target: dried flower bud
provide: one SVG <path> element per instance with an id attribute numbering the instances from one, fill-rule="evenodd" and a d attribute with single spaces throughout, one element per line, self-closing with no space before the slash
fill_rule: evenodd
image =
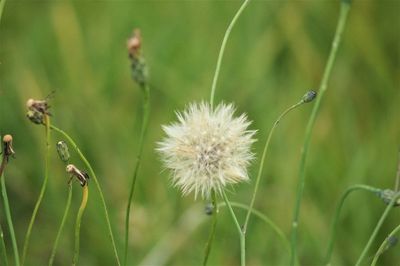
<path id="1" fill-rule="evenodd" d="M 317 92 L 313 90 L 308 91 L 302 98 L 302 100 L 304 103 L 308 103 L 313 101 L 316 97 L 317 96 Z"/>
<path id="2" fill-rule="evenodd" d="M 378 196 L 383 200 L 385 204 L 390 204 L 391 201 L 396 195 L 398 193 L 390 189 L 386 189 L 379 192 Z M 396 207 L 396 206 L 400 206 L 400 198 L 397 198 L 393 206 Z"/>
<path id="3" fill-rule="evenodd" d="M 131 59 L 131 63 L 132 79 L 136 82 L 143 88 L 145 85 L 148 79 L 148 72 L 146 64 L 141 52 L 142 41 L 140 31 L 139 29 L 135 29 L 132 36 L 127 42 L 127 47 L 130 59 Z"/>
<path id="4" fill-rule="evenodd" d="M 28 99 L 28 101 L 26 103 L 28 110 L 41 113 L 42 114 L 50 115 L 51 114 L 47 110 L 51 107 L 48 105 L 47 98 L 44 100 L 40 100 Z"/>
<path id="5" fill-rule="evenodd" d="M 89 175 L 85 172 L 78 169 L 75 165 L 71 164 L 70 164 L 66 166 L 66 171 L 71 174 L 71 178 L 68 182 L 69 184 L 74 176 L 77 178 L 81 185 L 83 187 L 88 184 Z"/>
<path id="6" fill-rule="evenodd" d="M 69 161 L 70 157 L 69 150 L 67 144 L 63 141 L 58 141 L 56 145 L 57 152 L 61 160 L 66 163 L 67 162 Z"/>
<path id="7" fill-rule="evenodd" d="M 140 52 L 141 44 L 142 42 L 141 37 L 141 33 L 139 29 L 134 29 L 132 37 L 128 39 L 127 43 L 127 47 L 129 55 L 131 58 L 139 56 Z"/>
<path id="8" fill-rule="evenodd" d="M 27 118 L 32 122 L 35 124 L 44 124 L 44 116 L 41 112 L 29 110 L 26 114 Z"/>
<path id="9" fill-rule="evenodd" d="M 8 161 L 10 156 L 15 156 L 15 151 L 13 150 L 12 143 L 13 139 L 11 135 L 8 134 L 3 137 L 3 155 L 5 158 L 8 163 Z"/>

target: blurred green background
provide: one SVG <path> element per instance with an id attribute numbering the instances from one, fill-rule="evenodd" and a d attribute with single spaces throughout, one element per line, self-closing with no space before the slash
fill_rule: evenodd
<path id="1" fill-rule="evenodd" d="M 154 256 L 168 265 L 200 265 L 211 219 L 203 213 L 204 202 L 191 196 L 183 198 L 178 190 L 172 187 L 154 149 L 163 134 L 161 126 L 175 119 L 174 111 L 193 101 L 208 100 L 214 69 L 223 35 L 241 1 L 9 1 L 6 5 L 0 27 L 0 134 L 13 134 L 16 157 L 6 168 L 6 181 L 20 250 L 26 230 L 44 175 L 44 128 L 31 123 L 25 118 L 27 98 L 41 99 L 56 89 L 55 97 L 51 101 L 52 122 L 72 136 L 93 165 L 102 186 L 110 212 L 119 250 L 122 255 L 124 217 L 129 185 L 136 157 L 141 115 L 141 90 L 131 79 L 126 41 L 135 26 L 142 30 L 144 55 L 150 68 L 151 80 L 151 118 L 132 211 L 129 260 L 133 266 Z M 382 188 L 393 188 L 400 144 L 400 0 L 354 0 L 351 12 L 331 78 L 314 130 L 306 171 L 307 180 L 301 212 L 299 254 L 303 265 L 320 265 L 326 248 L 330 224 L 336 204 L 342 192 L 351 184 L 364 183 Z M 236 25 L 227 46 L 216 94 L 216 101 L 234 102 L 239 113 L 246 112 L 258 133 L 254 151 L 259 155 L 273 121 L 284 109 L 298 101 L 308 89 L 318 87 L 327 58 L 339 11 L 339 1 L 308 0 L 304 1 L 252 1 Z M 311 103 L 298 109 L 282 121 L 273 138 L 256 207 L 271 218 L 289 235 L 295 196 L 300 154 L 305 128 L 312 107 Z M 358 192 L 350 197 L 342 212 L 333 259 L 333 265 L 350 265 L 355 263 L 385 207 L 381 200 L 365 192 Z M 34 227 L 27 261 L 29 265 L 46 264 L 61 219 L 67 196 L 67 174 L 55 151 L 55 143 L 62 138 L 53 132 L 50 178 L 44 200 Z M 81 252 L 80 265 L 111 265 L 115 263 L 99 198 L 94 186 L 90 186 L 89 204 L 82 220 Z M 255 217 L 248 230 L 247 255 L 249 265 L 286 265 L 290 256 L 272 230 Z M 216 236 L 209 265 L 239 265 L 239 245 L 237 233 L 226 209 L 221 209 Z M 80 186 L 75 182 L 72 207 L 55 260 L 59 266 L 69 264 L 72 258 L 74 221 L 81 198 Z M 365 262 L 369 262 L 382 240 L 400 221 L 399 209 L 393 209 Z M 230 199 L 248 204 L 254 183 L 231 187 Z M 400 259 L 397 245 L 382 256 L 381 264 L 395 265 Z M 11 259 L 11 246 L 2 207 L 0 215 Z M 152 253 L 153 248 L 160 245 L 163 238 L 169 251 Z M 259 163 L 257 159 L 249 170 L 253 180 Z M 72 162 L 84 167 L 75 154 Z M 236 211 L 242 220 L 245 213 Z"/>

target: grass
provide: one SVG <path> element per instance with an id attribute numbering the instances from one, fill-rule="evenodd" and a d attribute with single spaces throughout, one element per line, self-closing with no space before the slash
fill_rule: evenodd
<path id="1" fill-rule="evenodd" d="M 179 191 L 169 187 L 168 174 L 163 171 L 154 149 L 154 143 L 162 138 L 161 125 L 173 120 L 174 111 L 195 100 L 207 100 L 220 42 L 232 16 L 242 2 L 235 1 L 117 1 L 25 2 L 7 1 L 0 26 L 1 45 L 0 50 L 0 133 L 13 133 L 17 159 L 7 167 L 7 191 L 12 206 L 17 242 L 21 244 L 33 205 L 32 199 L 39 193 L 43 169 L 36 159 L 44 155 L 43 132 L 25 119 L 25 100 L 30 97 L 41 98 L 56 88 L 55 98 L 51 101 L 52 121 L 73 136 L 98 175 L 109 209 L 111 223 L 115 226 L 116 246 L 122 252 L 127 189 L 131 181 L 132 159 L 138 155 L 140 130 L 142 92 L 132 84 L 125 42 L 134 26 L 141 28 L 145 45 L 144 52 L 151 72 L 152 114 L 144 146 L 140 177 L 136 183 L 128 261 L 136 266 L 167 231 L 178 222 L 182 213 L 193 205 L 193 198 L 181 198 Z M 382 188 L 393 188 L 399 142 L 398 104 L 400 97 L 397 68 L 399 56 L 397 26 L 399 4 L 395 1 L 369 1 L 354 1 L 338 58 L 313 131 L 307 163 L 307 179 L 300 216 L 299 259 L 304 265 L 323 260 L 330 235 L 330 223 L 341 194 L 351 185 L 361 183 Z M 216 99 L 235 103 L 239 113 L 246 112 L 253 122 L 252 129 L 258 129 L 258 143 L 253 147 L 259 158 L 250 169 L 252 177 L 256 176 L 263 145 L 277 114 L 303 95 L 306 90 L 317 87 L 327 58 L 339 10 L 338 1 L 253 1 L 247 8 L 236 25 L 227 44 L 219 77 Z M 276 222 L 288 237 L 295 198 L 296 180 L 304 131 L 312 105 L 305 105 L 282 124 L 271 141 L 268 160 L 261 180 L 255 207 Z M 348 265 L 356 262 L 385 207 L 376 197 L 354 193 L 343 208 L 332 257 L 332 265 Z M 48 187 L 32 233 L 28 262 L 37 265 L 47 263 L 50 254 L 42 255 L 51 250 L 65 202 L 65 179 L 55 175 L 49 178 Z M 93 189 L 85 213 L 81 234 L 80 263 L 86 265 L 115 264 L 115 257 L 111 249 L 99 196 Z M 278 243 L 279 238 L 255 218 L 247 229 L 247 265 L 257 265 L 266 261 L 277 266 L 287 263 L 287 251 Z M 236 230 L 227 211 L 218 217 L 217 229 L 208 265 L 234 264 L 240 261 Z M 187 241 L 167 260 L 172 266 L 201 263 L 211 223 L 204 223 L 187 237 L 184 230 L 175 230 L 174 239 Z M 61 264 L 73 256 L 73 220 L 68 219 L 54 264 Z M 386 236 L 398 225 L 399 213 L 393 210 L 382 226 L 368 255 L 372 257 Z M 253 190 L 254 178 L 251 183 L 235 187 L 228 197 L 234 202 L 247 202 Z M 396 247 L 382 254 L 378 263 L 391 264 L 399 259 Z M 64 173 L 65 166 L 55 160 L 53 151 L 50 173 Z M 12 253 L 4 217 L 0 215 L 10 259 Z M 246 213 L 234 210 L 242 222 Z M 79 206 L 79 199 L 73 199 L 71 206 Z"/>

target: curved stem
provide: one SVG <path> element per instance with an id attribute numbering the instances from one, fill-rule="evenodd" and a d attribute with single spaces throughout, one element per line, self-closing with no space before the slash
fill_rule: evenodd
<path id="1" fill-rule="evenodd" d="M 210 103 L 211 107 L 212 107 L 214 103 L 214 99 L 217 81 L 218 79 L 221 65 L 223 56 L 225 50 L 226 44 L 232 29 L 238 19 L 245 8 L 248 4 L 250 0 L 245 0 L 233 18 L 228 27 L 225 33 L 220 49 L 216 66 L 215 74 L 214 75 L 212 85 L 210 99 Z"/>
<path id="2" fill-rule="evenodd" d="M 246 216 L 242 232 L 243 231 L 245 235 L 246 233 L 250 217 L 250 215 L 252 212 L 254 205 L 261 178 L 268 149 L 271 139 L 275 129 L 278 125 L 283 117 L 284 117 L 292 110 L 296 108 L 304 103 L 303 99 L 302 101 L 299 102 L 293 105 L 284 111 L 277 119 L 274 123 L 270 131 L 265 144 L 262 155 L 258 172 L 254 189 L 249 207 Z"/>
<path id="3" fill-rule="evenodd" d="M 4 174 L 1 174 L 1 189 L 3 200 L 5 212 L 6 217 L 10 233 L 12 244 L 14 255 L 15 265 L 19 266 L 20 265 L 19 256 L 16 238 L 13 224 L 11 214 L 8 198 L 6 189 L 5 180 Z M 4 158 L 3 161 L 5 160 Z"/>
<path id="4" fill-rule="evenodd" d="M 106 204 L 100 185 L 93 169 L 90 164 L 86 158 L 82 153 L 79 148 L 73 140 L 67 133 L 60 129 L 52 125 L 51 124 L 51 129 L 52 129 L 64 136 L 73 147 L 80 157 L 81 159 L 89 170 L 90 174 L 93 178 L 95 182 L 97 190 L 98 190 L 103 207 L 107 224 L 109 235 L 115 256 L 117 261 L 117 265 L 120 265 L 120 262 L 114 239 L 114 235 L 113 234 Z"/>
<path id="5" fill-rule="evenodd" d="M 380 256 L 385 250 L 386 247 L 387 249 L 389 239 L 393 237 L 399 232 L 400 232 L 400 223 L 388 236 L 382 243 L 376 253 L 371 264 L 371 266 L 375 266 Z"/>
<path id="6" fill-rule="evenodd" d="M 230 202 L 229 201 L 224 190 L 221 190 L 225 203 L 228 208 L 229 212 L 230 213 L 233 220 L 238 231 L 240 239 L 241 260 L 241 266 L 245 266 L 245 237 L 243 233 L 240 225 L 235 214 Z"/>
<path id="7" fill-rule="evenodd" d="M 137 176 L 141 161 L 143 149 L 145 135 L 147 130 L 148 123 L 150 110 L 150 104 L 149 100 L 150 96 L 150 90 L 147 85 L 143 87 L 143 114 L 141 130 L 139 142 L 139 146 L 137 158 L 132 178 L 132 182 L 130 188 L 128 201 L 126 210 L 125 227 L 125 235 L 124 252 L 124 256 L 123 265 L 127 265 L 127 258 L 129 242 L 129 231 L 130 211 L 132 203 Z"/>
<path id="8" fill-rule="evenodd" d="M 324 72 L 319 89 L 319 95 L 317 98 L 308 122 L 305 135 L 305 139 L 301 153 L 301 157 L 299 171 L 297 192 L 292 223 L 291 242 L 291 256 L 290 265 L 294 266 L 297 256 L 297 233 L 301 202 L 303 194 L 305 182 L 305 165 L 309 147 L 310 145 L 312 129 L 313 129 L 319 108 L 329 80 L 341 38 L 346 22 L 349 10 L 350 10 L 350 1 L 342 1 L 341 5 L 339 18 L 334 38 L 327 63 Z"/>
<path id="9" fill-rule="evenodd" d="M 382 190 L 377 188 L 361 184 L 358 184 L 348 187 L 342 195 L 338 204 L 335 211 L 334 216 L 331 227 L 329 240 L 328 242 L 328 246 L 325 258 L 325 265 L 329 265 L 330 263 L 331 258 L 333 250 L 336 234 L 338 221 L 341 211 L 345 201 L 350 194 L 355 191 L 359 190 L 363 190 L 368 191 L 374 193 L 378 193 Z"/>
<path id="10" fill-rule="evenodd" d="M 373 242 L 380 228 L 388 215 L 390 211 L 394 205 L 397 199 L 400 198 L 400 192 L 396 193 L 394 197 L 393 197 L 383 213 L 375 228 L 368 241 L 360 256 L 355 265 L 357 266 L 361 265 L 361 263 Z"/>
<path id="11" fill-rule="evenodd" d="M 80 236 L 80 228 L 82 216 L 86 207 L 88 198 L 88 194 L 89 192 L 87 184 L 82 188 L 82 201 L 77 215 L 75 229 L 75 242 L 74 255 L 72 265 L 76 265 L 78 261 L 79 257 Z"/>
<path id="12" fill-rule="evenodd" d="M 214 190 L 213 189 L 211 194 L 212 202 L 212 225 L 208 240 L 206 244 L 205 250 L 205 254 L 203 262 L 203 266 L 206 266 L 208 260 L 212 245 L 215 236 L 216 228 L 218 211 L 218 206 L 216 198 L 216 195 Z"/>
<path id="13" fill-rule="evenodd" d="M 45 175 L 37 202 L 36 202 L 32 216 L 30 220 L 24 242 L 22 259 L 22 263 L 20 264 L 24 265 L 25 263 L 28 248 L 31 234 L 38 210 L 41 204 L 47 185 L 49 171 L 50 159 L 50 152 L 49 154 L 50 146 L 50 120 L 49 116 L 45 114 L 46 142 L 45 168 Z"/>
<path id="14" fill-rule="evenodd" d="M 4 236 L 3 231 L 1 225 L 0 226 L 0 239 L 1 237 L 0 246 L 0 250 L 1 262 L 2 264 L 0 265 L 4 265 L 8 266 L 8 263 L 7 252 L 4 240 Z"/>
<path id="15" fill-rule="evenodd" d="M 265 215 L 261 212 L 253 208 L 251 211 L 254 215 L 263 221 L 273 229 L 273 230 L 279 237 L 285 246 L 285 247 L 289 253 L 290 251 L 290 243 L 283 232 L 280 228 L 280 227 L 275 224 L 269 217 Z M 239 203 L 235 202 L 231 202 L 231 206 L 239 208 L 245 210 L 250 210 L 250 207 L 244 204 Z M 226 204 L 222 203 L 218 205 L 221 207 L 226 206 Z"/>
<path id="16" fill-rule="evenodd" d="M 54 243 L 49 261 L 49 266 L 53 265 L 54 260 L 60 237 L 67 217 L 69 212 L 70 207 L 72 198 L 72 186 L 73 185 L 69 184 L 68 191 L 68 195 L 67 202 L 62 219 L 60 226 L 58 230 L 56 238 Z"/>

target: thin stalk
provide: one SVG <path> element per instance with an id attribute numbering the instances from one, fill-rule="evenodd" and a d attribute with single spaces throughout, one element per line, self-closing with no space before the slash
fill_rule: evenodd
<path id="1" fill-rule="evenodd" d="M 0 0 L 0 21 L 2 17 L 2 15 L 6 1 L 7 0 Z"/>
<path id="2" fill-rule="evenodd" d="M 255 216 L 262 220 L 265 224 L 269 225 L 272 229 L 279 237 L 283 243 L 288 252 L 290 252 L 290 243 L 283 232 L 278 225 L 275 224 L 270 218 L 259 211 L 253 208 L 251 211 Z M 245 210 L 250 210 L 250 207 L 244 204 L 239 203 L 235 202 L 231 202 L 231 206 Z M 227 205 L 224 203 L 220 203 L 218 206 L 223 207 Z"/>
<path id="3" fill-rule="evenodd" d="M 215 235 L 217 222 L 218 208 L 217 200 L 216 199 L 216 195 L 214 190 L 213 189 L 211 194 L 212 202 L 212 225 L 208 240 L 206 244 L 205 250 L 205 254 L 203 262 L 203 266 L 206 266 L 208 260 L 212 245 Z"/>
<path id="4" fill-rule="evenodd" d="M 130 213 L 134 192 L 139 169 L 142 157 L 144 142 L 144 140 L 148 125 L 150 109 L 150 101 L 149 103 L 150 95 L 150 90 L 147 84 L 143 88 L 143 116 L 142 120 L 141 131 L 139 141 L 139 146 L 137 158 L 132 178 L 132 182 L 130 188 L 128 201 L 126 210 L 125 227 L 125 235 L 124 252 L 124 256 L 123 265 L 127 265 L 127 258 L 129 242 L 129 229 Z"/>
<path id="5" fill-rule="evenodd" d="M 388 243 L 389 239 L 393 237 L 399 232 L 400 232 L 400 223 L 388 236 L 382 243 L 376 253 L 371 264 L 371 266 L 375 266 L 380 256 L 385 250 L 385 249 L 388 245 Z"/>
<path id="6" fill-rule="evenodd" d="M 23 248 L 22 263 L 20 264 L 24 265 L 25 263 L 27 253 L 31 234 L 32 230 L 36 217 L 38 211 L 42 201 L 45 191 L 46 191 L 49 172 L 50 158 L 50 126 L 51 128 L 50 122 L 50 118 L 49 116 L 45 114 L 45 121 L 46 143 L 45 166 L 45 175 L 40 192 L 39 196 L 35 205 L 28 227 L 24 242 Z"/>
<path id="7" fill-rule="evenodd" d="M 280 122 L 283 117 L 284 117 L 291 111 L 304 103 L 303 99 L 301 101 L 293 105 L 285 110 L 277 119 L 274 123 L 270 131 L 265 144 L 262 155 L 258 172 L 254 189 L 249 207 L 248 211 L 247 212 L 244 225 L 242 230 L 245 235 L 246 233 L 249 221 L 254 205 L 261 178 L 267 153 L 272 136 L 274 132 L 274 131 Z"/>
<path id="8" fill-rule="evenodd" d="M 245 237 L 243 233 L 240 225 L 229 200 L 226 195 L 225 191 L 223 190 L 221 190 L 226 206 L 227 206 L 233 220 L 238 231 L 240 239 L 240 245 L 241 255 L 240 253 L 241 261 L 241 266 L 245 266 L 246 265 L 245 254 Z"/>
<path id="9" fill-rule="evenodd" d="M 400 190 L 400 150 L 399 153 L 398 166 L 396 176 L 395 186 L 395 190 L 396 192 Z"/>
<path id="10" fill-rule="evenodd" d="M 74 255 L 72 265 L 76 265 L 78 261 L 79 257 L 80 236 L 80 228 L 82 216 L 86 207 L 88 198 L 89 190 L 88 191 L 88 186 L 87 184 L 83 187 L 82 192 L 82 201 L 77 215 L 75 229 L 75 242 Z"/>
<path id="11" fill-rule="evenodd" d="M 9 229 L 13 249 L 15 265 L 19 266 L 20 265 L 19 256 L 16 238 L 13 224 L 11 214 L 8 198 L 6 189 L 5 180 L 4 174 L 1 174 L 1 189 L 3 200 L 5 212 L 6 217 Z M 5 158 L 2 160 L 5 161 Z"/>
<path id="12" fill-rule="evenodd" d="M 400 196 L 400 192 L 399 192 L 397 193 L 396 193 L 394 197 L 393 197 L 383 213 L 375 228 L 368 241 L 362 252 L 355 265 L 357 266 L 361 265 L 361 263 L 366 255 L 376 236 L 383 223 L 388 215 L 390 211 L 394 205 L 396 201 Z"/>
<path id="13" fill-rule="evenodd" d="M 340 13 L 336 31 L 327 63 L 324 72 L 319 89 L 319 97 L 317 97 L 316 102 L 314 106 L 306 128 L 305 139 L 301 153 L 301 157 L 299 171 L 299 175 L 297 193 L 292 224 L 291 237 L 291 256 L 290 265 L 294 266 L 297 256 L 297 235 L 299 218 L 301 202 L 303 194 L 305 182 L 305 165 L 311 139 L 311 134 L 314 126 L 318 111 L 320 107 L 321 101 L 326 90 L 336 56 L 348 15 L 350 8 L 350 1 L 342 1 L 341 4 Z"/>
<path id="14" fill-rule="evenodd" d="M 245 0 L 233 18 L 228 27 L 225 33 L 220 49 L 216 66 L 215 74 L 214 75 L 212 85 L 210 99 L 210 103 L 211 107 L 213 106 L 216 87 L 218 79 L 222 61 L 226 45 L 232 29 L 241 14 L 248 4 L 250 0 Z"/>
<path id="15" fill-rule="evenodd" d="M 342 195 L 338 204 L 335 211 L 333 220 L 331 226 L 330 235 L 328 243 L 328 246 L 324 262 L 325 265 L 330 265 L 330 262 L 333 250 L 336 235 L 338 222 L 341 211 L 346 199 L 351 193 L 359 190 L 363 190 L 374 193 L 378 193 L 382 190 L 377 188 L 361 184 L 357 184 L 349 187 L 348 187 Z"/>
<path id="16" fill-rule="evenodd" d="M 1 265 L 9 266 L 8 265 L 8 263 L 7 252 L 4 240 L 4 236 L 3 231 L 1 225 L 0 226 L 0 237 L 1 239 L 0 243 L 0 247 Z"/>
<path id="17" fill-rule="evenodd" d="M 58 230 L 56 238 L 54 243 L 49 261 L 49 266 L 53 265 L 54 260 L 60 237 L 68 215 L 71 203 L 72 197 L 72 184 L 69 184 L 68 191 L 68 195 L 67 202 L 62 219 L 60 226 Z"/>
<path id="18" fill-rule="evenodd" d="M 94 180 L 96 185 L 97 190 L 98 190 L 103 207 L 107 224 L 109 235 L 115 256 L 117 261 L 117 265 L 120 265 L 120 262 L 116 246 L 109 216 L 108 211 L 104 197 L 99 183 L 94 171 L 89 162 L 80 150 L 79 148 L 73 140 L 67 133 L 60 129 L 52 125 L 51 124 L 51 129 L 55 130 L 55 131 L 64 136 L 73 147 L 80 157 L 81 159 L 89 170 L 91 176 Z"/>

